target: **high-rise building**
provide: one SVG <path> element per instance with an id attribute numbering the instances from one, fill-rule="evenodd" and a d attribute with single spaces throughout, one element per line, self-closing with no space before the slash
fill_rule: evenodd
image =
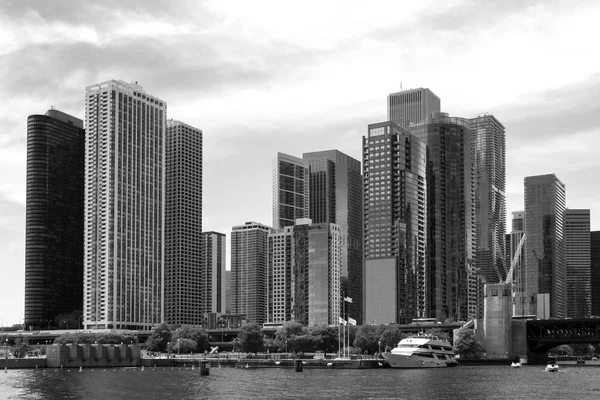
<path id="1" fill-rule="evenodd" d="M 476 223 L 476 265 L 480 275 L 484 277 L 487 284 L 504 282 L 509 268 L 505 263 L 506 204 L 506 142 L 504 126 L 492 115 L 484 114 L 470 120 L 472 135 L 472 143 L 474 154 L 475 205 Z"/>
<path id="2" fill-rule="evenodd" d="M 328 223 L 312 224 L 311 219 L 299 219 L 294 226 L 287 226 L 269 235 L 269 299 L 268 322 L 279 323 L 293 320 L 308 326 L 324 324 L 329 325 L 337 324 L 341 315 L 340 271 L 342 267 L 345 242 L 343 230 L 337 225 Z"/>
<path id="3" fill-rule="evenodd" d="M 227 289 L 226 274 L 226 235 L 221 233 L 211 232 L 202 232 L 202 244 L 203 250 L 201 266 L 202 273 L 202 277 L 200 289 L 201 297 L 201 310 L 205 313 L 226 313 L 226 293 Z"/>
<path id="4" fill-rule="evenodd" d="M 233 314 L 245 314 L 247 322 L 266 323 L 268 299 L 268 286 L 267 281 L 268 269 L 268 236 L 272 229 L 267 226 L 254 222 L 247 222 L 243 225 L 233 226 L 231 236 L 231 306 Z"/>
<path id="5" fill-rule="evenodd" d="M 361 166 L 361 162 L 336 150 L 303 153 L 303 159 L 309 170 L 309 216 L 314 224 L 333 223 L 340 227 L 347 240 L 342 257 L 341 284 L 341 290 L 345 297 L 353 298 L 353 303 L 346 304 L 351 317 L 362 323 L 363 319 L 363 278 L 362 267 L 363 263 L 362 248 L 363 244 L 362 239 L 362 199 L 363 193 Z"/>
<path id="6" fill-rule="evenodd" d="M 204 293 L 199 288 L 204 287 L 202 263 L 202 165 L 203 146 L 202 131 L 179 121 L 169 119 L 166 126 L 165 153 L 165 257 L 164 283 L 165 281 L 164 306 L 165 321 L 170 324 L 191 325 L 201 325 L 203 320 L 202 301 Z"/>
<path id="7" fill-rule="evenodd" d="M 590 213 L 590 209 L 566 209 L 564 221 L 564 230 L 566 257 L 567 299 L 567 317 L 576 318 L 585 318 L 591 316 L 591 272 Z"/>
<path id="8" fill-rule="evenodd" d="M 147 330 L 164 320 L 163 310 L 164 216 L 164 167 L 166 112 L 167 106 L 165 102 L 147 93 L 136 83 L 112 80 L 86 87 L 85 101 L 86 117 L 84 258 L 84 324 L 86 328 L 118 328 Z"/>
<path id="9" fill-rule="evenodd" d="M 600 231 L 590 231 L 591 263 L 591 314 L 595 316 L 600 316 Z"/>
<path id="10" fill-rule="evenodd" d="M 30 115 L 27 121 L 27 168 L 26 213 L 25 274 L 25 307 L 24 324 L 29 329 L 48 329 L 55 324 L 55 319 L 58 315 L 82 311 L 83 297 L 83 251 L 85 133 L 82 120 L 51 108 L 45 115 Z"/>
<path id="11" fill-rule="evenodd" d="M 476 226 L 474 166 L 474 151 L 469 119 L 450 117 L 445 113 L 438 113 L 417 124 L 411 126 L 410 132 L 424 142 L 428 147 L 430 169 L 427 176 L 428 201 L 427 206 L 429 236 L 428 241 L 430 289 L 430 316 L 441 319 L 464 320 L 483 317 L 481 308 L 483 293 L 483 282 L 476 272 L 475 264 Z"/>
<path id="12" fill-rule="evenodd" d="M 525 211 L 513 211 L 511 221 L 512 231 L 506 234 L 505 248 L 506 252 L 505 262 L 508 270 L 514 260 L 515 266 L 513 270 L 512 279 L 514 295 L 513 311 L 513 315 L 517 316 L 530 315 L 535 312 L 530 309 L 531 302 L 529 297 L 525 295 L 525 266 L 524 268 L 525 259 L 524 246 L 521 245 L 518 257 L 517 252 L 519 249 L 519 245 L 525 233 L 524 227 Z"/>
<path id="13" fill-rule="evenodd" d="M 427 317 L 430 304 L 428 296 L 429 285 L 426 259 L 427 243 L 427 149 L 425 143 L 393 122 L 389 121 L 368 125 L 368 134 L 363 140 L 364 213 L 365 305 L 364 322 L 368 324 L 397 323 L 406 323 L 417 317 Z"/>
<path id="14" fill-rule="evenodd" d="M 294 225 L 296 219 L 307 218 L 309 214 L 309 199 L 308 168 L 306 168 L 302 159 L 279 152 L 273 162 L 273 228 L 278 229 L 287 226 Z"/>
<path id="15" fill-rule="evenodd" d="M 431 115 L 440 112 L 440 99 L 430 90 L 426 88 L 417 88 L 389 94 L 387 99 L 388 107 L 388 120 L 393 122 L 403 128 L 407 129 L 410 125 L 421 122 Z"/>
<path id="16" fill-rule="evenodd" d="M 525 231 L 526 235 L 525 248 L 525 291 L 536 300 L 536 316 L 543 319 L 551 317 L 566 318 L 566 288 L 567 284 L 565 255 L 564 218 L 566 206 L 566 196 L 565 185 L 553 174 L 525 177 L 524 182 L 525 214 Z"/>

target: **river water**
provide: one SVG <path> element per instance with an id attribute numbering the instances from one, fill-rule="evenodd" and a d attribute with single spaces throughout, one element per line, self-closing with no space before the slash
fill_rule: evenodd
<path id="1" fill-rule="evenodd" d="M 460 366 L 456 368 L 410 370 L 386 369 L 355 369 L 341 370 L 304 368 L 304 372 L 295 372 L 293 368 L 246 369 L 226 368 L 211 368 L 209 376 L 201 376 L 199 369 L 144 368 L 145 370 L 127 368 L 83 370 L 51 369 L 16 370 L 0 371 L 0 399 L 177 399 L 243 399 L 260 398 L 269 399 L 320 398 L 396 399 L 600 399 L 600 368 L 569 366 L 556 373 L 544 372 L 544 366 L 525 366 L 520 369 L 513 369 L 507 366 Z"/>

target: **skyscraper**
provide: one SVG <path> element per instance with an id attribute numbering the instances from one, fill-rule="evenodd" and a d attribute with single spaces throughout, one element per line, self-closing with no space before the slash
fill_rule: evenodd
<path id="1" fill-rule="evenodd" d="M 413 318 L 428 316 L 429 305 L 428 292 L 429 288 L 426 258 L 427 244 L 427 149 L 424 142 L 389 120 L 368 126 L 368 135 L 363 138 L 364 213 L 365 305 L 364 321 L 368 324 L 395 323 L 407 323 Z"/>
<path id="2" fill-rule="evenodd" d="M 226 274 L 226 235 L 221 233 L 211 232 L 202 232 L 202 245 L 203 249 L 201 266 L 202 276 L 200 289 L 201 301 L 201 309 L 203 313 L 226 313 L 226 293 L 227 289 Z"/>
<path id="3" fill-rule="evenodd" d="M 84 324 L 86 328 L 128 328 L 149 330 L 153 326 L 163 321 L 164 201 L 164 168 L 166 105 L 164 101 L 148 94 L 136 83 L 129 84 L 122 81 L 112 80 L 86 87 L 85 101 L 86 115 L 84 260 Z"/>
<path id="4" fill-rule="evenodd" d="M 504 281 L 509 268 L 505 263 L 505 243 L 504 236 L 506 232 L 506 143 L 504 126 L 492 115 L 486 114 L 470 119 L 474 157 L 475 202 L 476 226 L 476 264 L 479 271 L 487 283 L 498 283 Z"/>
<path id="5" fill-rule="evenodd" d="M 201 325 L 203 318 L 202 299 L 205 294 L 200 288 L 206 288 L 203 278 L 202 251 L 202 220 L 203 142 L 202 131 L 179 121 L 169 119 L 166 126 L 165 153 L 165 267 L 164 274 L 165 290 L 164 297 L 165 321 L 170 324 Z"/>
<path id="6" fill-rule="evenodd" d="M 564 225 L 564 218 L 566 206 L 566 196 L 565 185 L 553 174 L 525 177 L 524 182 L 525 206 L 525 232 L 527 236 L 525 244 L 525 291 L 536 299 L 536 314 L 538 318 L 544 318 L 555 317 L 562 318 L 566 317 L 566 271 Z"/>
<path id="7" fill-rule="evenodd" d="M 353 302 L 347 308 L 352 318 L 363 322 L 363 278 L 362 267 L 363 263 L 362 250 L 362 206 L 363 194 L 361 165 L 359 161 L 337 150 L 312 152 L 303 154 L 303 159 L 309 170 L 309 216 L 313 224 L 332 223 L 340 227 L 347 240 L 347 245 L 343 248 L 341 278 L 341 289 L 345 296 L 352 298 Z"/>
<path id="8" fill-rule="evenodd" d="M 279 323 L 293 320 L 308 326 L 323 324 L 328 325 L 337 324 L 341 313 L 340 273 L 345 244 L 345 235 L 339 226 L 327 223 L 313 224 L 310 219 L 299 219 L 294 226 L 287 226 L 269 235 L 269 301 L 268 322 Z"/>
<path id="9" fill-rule="evenodd" d="M 600 231 L 590 231 L 591 263 L 591 314 L 595 316 L 600 316 Z"/>
<path id="10" fill-rule="evenodd" d="M 525 211 L 514 211 L 512 214 L 511 226 L 512 224 L 512 231 L 506 234 L 506 253 L 505 262 L 508 270 L 510 269 L 511 263 L 515 260 L 515 267 L 512 276 L 513 289 L 514 293 L 513 315 L 518 316 L 531 315 L 535 312 L 530 307 L 531 302 L 529 296 L 525 295 L 525 259 L 524 246 L 522 245 L 519 252 L 521 254 L 515 259 L 519 249 L 519 245 L 525 233 L 524 227 Z"/>
<path id="11" fill-rule="evenodd" d="M 25 277 L 25 327 L 33 329 L 47 329 L 55 324 L 55 318 L 59 315 L 82 311 L 83 297 L 83 251 L 85 131 L 81 120 L 51 108 L 45 115 L 30 115 L 27 121 L 27 177 L 26 210 Z"/>
<path id="12" fill-rule="evenodd" d="M 567 316 L 573 318 L 585 318 L 591 316 L 591 280 L 590 217 L 590 209 L 566 209 L 564 223 L 564 227 L 566 258 L 567 296 Z"/>
<path id="13" fill-rule="evenodd" d="M 387 99 L 388 107 L 388 120 L 393 122 L 403 128 L 407 129 L 410 125 L 421 122 L 432 114 L 440 112 L 440 99 L 430 90 L 426 88 L 412 89 L 406 90 L 395 93 L 389 94 Z"/>
<path id="14" fill-rule="evenodd" d="M 249 322 L 262 323 L 266 322 L 268 299 L 267 287 L 268 249 L 268 236 L 272 229 L 267 226 L 254 222 L 247 222 L 243 225 L 233 226 L 231 236 L 231 300 L 232 314 L 246 314 L 246 318 Z"/>
<path id="15" fill-rule="evenodd" d="M 273 228 L 278 229 L 285 226 L 294 225 L 296 219 L 307 218 L 309 213 L 309 201 L 308 168 L 306 168 L 302 159 L 279 152 L 273 162 Z"/>
<path id="16" fill-rule="evenodd" d="M 411 126 L 410 132 L 427 144 L 429 152 L 430 168 L 427 177 L 428 184 L 427 207 L 429 236 L 428 241 L 430 278 L 430 316 L 441 319 L 466 320 L 482 317 L 480 307 L 482 300 L 483 284 L 477 275 L 474 263 L 476 230 L 474 166 L 474 151 L 469 119 L 450 117 L 445 113 L 438 113 L 417 124 Z"/>

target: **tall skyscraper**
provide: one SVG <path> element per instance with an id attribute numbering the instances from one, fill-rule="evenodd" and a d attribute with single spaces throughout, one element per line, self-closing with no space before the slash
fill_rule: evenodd
<path id="1" fill-rule="evenodd" d="M 393 122 L 403 128 L 407 129 L 410 125 L 421 122 L 431 115 L 440 112 L 440 99 L 430 90 L 426 88 L 412 89 L 406 90 L 395 93 L 389 94 L 387 99 L 388 107 L 388 120 Z"/>
<path id="2" fill-rule="evenodd" d="M 516 261 L 512 279 L 514 295 L 513 311 L 513 315 L 517 316 L 530 315 L 534 314 L 534 311 L 530 309 L 531 302 L 529 297 L 525 295 L 525 259 L 524 246 L 522 245 L 519 252 L 521 254 L 515 259 L 515 257 L 519 248 L 519 244 L 525 233 L 524 227 L 525 211 L 514 211 L 512 214 L 511 226 L 512 224 L 512 231 L 506 235 L 506 253 L 505 262 L 508 270 L 514 260 Z"/>
<path id="3" fill-rule="evenodd" d="M 429 286 L 426 258 L 427 244 L 427 149 L 424 142 L 389 120 L 368 126 L 368 135 L 363 138 L 364 213 L 365 307 L 364 322 L 368 324 L 395 323 L 408 323 L 412 318 L 428 316 L 429 304 L 428 294 Z"/>
<path id="4" fill-rule="evenodd" d="M 268 265 L 268 236 L 272 229 L 267 226 L 254 222 L 247 222 L 243 225 L 233 226 L 231 236 L 231 300 L 232 314 L 245 314 L 247 321 L 261 324 L 266 322 L 268 299 L 267 269 Z"/>
<path id="5" fill-rule="evenodd" d="M 279 152 L 273 162 L 273 227 L 277 229 L 294 224 L 296 219 L 307 218 L 309 213 L 309 201 L 308 168 L 306 168 L 302 159 Z"/>
<path id="6" fill-rule="evenodd" d="M 341 290 L 345 296 L 354 299 L 347 308 L 351 316 L 358 321 L 363 322 L 363 278 L 362 267 L 363 263 L 362 248 L 363 244 L 362 239 L 362 199 L 363 194 L 361 165 L 359 161 L 336 150 L 303 153 L 303 159 L 309 170 L 309 216 L 314 224 L 333 223 L 340 227 L 347 240 L 347 244 L 342 255 Z"/>
<path id="7" fill-rule="evenodd" d="M 83 297 L 83 251 L 85 133 L 82 120 L 51 108 L 45 115 L 30 115 L 27 121 L 27 173 L 26 208 L 25 277 L 25 307 L 24 324 L 29 329 L 47 329 L 55 324 L 54 319 L 59 315 L 82 311 Z"/>
<path id="8" fill-rule="evenodd" d="M 595 316 L 600 316 L 600 231 L 590 231 L 591 253 L 591 314 Z"/>
<path id="9" fill-rule="evenodd" d="M 474 263 L 475 259 L 476 230 L 474 164 L 474 151 L 469 119 L 450 117 L 445 113 L 438 113 L 417 124 L 411 126 L 410 132 L 427 144 L 429 152 L 430 168 L 427 175 L 429 236 L 428 241 L 429 256 L 431 308 L 430 316 L 441 319 L 466 320 L 482 317 L 480 307 L 482 303 L 483 289 L 482 281 L 477 275 Z"/>
<path id="10" fill-rule="evenodd" d="M 86 87 L 85 101 L 86 115 L 84 258 L 84 324 L 86 328 L 118 328 L 147 330 L 163 321 L 164 206 L 164 165 L 166 112 L 167 106 L 164 101 L 148 94 L 136 83 L 112 80 Z"/>
<path id="11" fill-rule="evenodd" d="M 562 318 L 566 317 L 566 271 L 564 225 L 564 218 L 566 206 L 566 196 L 565 185 L 553 174 L 526 177 L 524 181 L 525 213 L 525 231 L 527 235 L 525 245 L 525 291 L 536 299 L 536 314 L 538 318 L 544 318 L 555 317 Z"/>
<path id="12" fill-rule="evenodd" d="M 340 273 L 345 244 L 345 235 L 339 226 L 327 223 L 313 224 L 310 219 L 298 219 L 295 226 L 287 226 L 269 235 L 269 299 L 268 322 L 279 323 L 293 320 L 308 326 L 323 324 L 328 325 L 337 324 L 341 315 Z"/>
<path id="13" fill-rule="evenodd" d="M 226 235 L 221 233 L 211 232 L 202 232 L 202 244 L 203 250 L 201 266 L 202 273 L 202 277 L 200 289 L 201 299 L 201 310 L 205 313 L 226 313 L 226 293 L 227 287 L 226 276 Z"/>
<path id="14" fill-rule="evenodd" d="M 504 126 L 492 115 L 486 114 L 470 119 L 474 157 L 475 202 L 476 226 L 476 263 L 479 274 L 483 276 L 486 283 L 498 283 L 504 281 L 509 268 L 505 263 L 506 203 L 506 143 Z"/>
<path id="15" fill-rule="evenodd" d="M 567 316 L 573 318 L 585 318 L 591 316 L 591 274 L 590 209 L 566 209 L 564 223 L 564 227 L 566 258 L 567 292 Z"/>
<path id="16" fill-rule="evenodd" d="M 204 273 L 202 262 L 202 220 L 203 142 L 202 131 L 179 121 L 169 119 L 166 126 L 165 153 L 165 257 L 164 281 L 165 285 L 164 299 L 165 321 L 170 324 L 195 325 L 202 324 L 204 311 L 201 306 L 204 293 L 199 288 L 205 288 Z"/>

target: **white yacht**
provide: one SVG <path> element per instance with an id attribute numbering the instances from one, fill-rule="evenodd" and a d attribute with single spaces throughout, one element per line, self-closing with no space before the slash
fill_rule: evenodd
<path id="1" fill-rule="evenodd" d="M 437 338 L 439 337 L 428 335 L 420 335 L 416 336 L 412 336 L 402 339 L 394 349 L 390 352 L 383 353 L 383 355 L 392 368 L 423 368 L 452 367 L 458 365 L 452 347 L 448 341 Z"/>

